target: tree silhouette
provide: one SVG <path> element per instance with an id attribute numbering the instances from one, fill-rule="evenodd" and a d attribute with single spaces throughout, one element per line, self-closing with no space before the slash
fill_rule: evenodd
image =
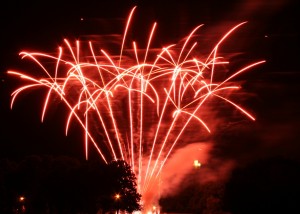
<path id="1" fill-rule="evenodd" d="M 120 210 L 125 211 L 131 213 L 131 212 L 141 210 L 140 202 L 141 196 L 137 191 L 136 177 L 131 168 L 125 161 L 121 160 L 113 161 L 108 165 L 107 175 L 107 179 L 108 177 L 109 181 L 105 182 L 109 184 L 108 194 L 106 196 L 102 201 L 103 208 L 106 203 L 106 209 L 111 210 Z"/>
<path id="2" fill-rule="evenodd" d="M 18 162 L 6 160 L 0 160 L 0 213 L 12 214 L 17 213 L 23 213 L 38 214 L 42 213 L 57 214 L 70 214 L 77 213 L 94 214 L 101 210 L 104 212 L 108 211 L 123 210 L 128 212 L 132 212 L 140 209 L 139 201 L 141 196 L 137 193 L 135 176 L 130 167 L 125 161 L 114 161 L 108 165 L 101 162 L 93 160 L 89 161 L 80 161 L 75 158 L 64 156 L 53 157 L 51 156 L 29 156 Z M 117 193 L 120 197 L 116 198 Z M 24 207 L 25 209 L 20 212 Z"/>

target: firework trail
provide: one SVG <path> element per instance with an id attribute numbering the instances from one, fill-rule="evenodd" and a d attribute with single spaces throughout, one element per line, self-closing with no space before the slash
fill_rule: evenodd
<path id="1" fill-rule="evenodd" d="M 87 159 L 89 149 L 91 145 L 97 150 L 103 161 L 107 163 L 112 160 L 122 159 L 130 164 L 138 179 L 138 188 L 142 195 L 153 187 L 165 164 L 174 149 L 180 147 L 181 141 L 189 144 L 189 139 L 185 133 L 189 126 L 196 127 L 211 132 L 210 127 L 203 116 L 206 106 L 213 104 L 212 99 L 222 100 L 233 107 L 252 120 L 256 120 L 246 110 L 228 98 L 228 93 L 239 89 L 240 87 L 232 83 L 233 78 L 265 61 L 258 61 L 245 66 L 233 74 L 222 79 L 222 68 L 229 62 L 219 55 L 219 49 L 222 44 L 230 35 L 234 31 L 246 22 L 238 24 L 225 33 L 206 57 L 197 57 L 197 42 L 195 41 L 196 33 L 203 25 L 197 26 L 185 39 L 182 45 L 174 44 L 158 49 L 150 49 L 156 26 L 155 22 L 150 31 L 146 48 L 142 52 L 135 41 L 127 42 L 127 33 L 135 10 L 134 6 L 129 15 L 124 32 L 119 55 L 111 55 L 105 50 L 94 47 L 92 41 L 84 44 L 77 40 L 73 47 L 69 40 L 64 40 L 64 47 L 59 47 L 56 55 L 52 55 L 38 52 L 20 52 L 21 57 L 33 60 L 44 73 L 44 77 L 34 77 L 27 74 L 15 71 L 7 71 L 11 75 L 18 76 L 28 83 L 12 92 L 11 107 L 19 94 L 27 90 L 42 87 L 47 89 L 41 117 L 43 121 L 50 102 L 55 98 L 59 98 L 68 107 L 69 113 L 65 131 L 67 135 L 71 123 L 78 122 L 85 133 L 85 154 Z M 83 53 L 84 48 L 89 49 L 89 54 Z M 53 63 L 49 66 L 49 61 Z"/>

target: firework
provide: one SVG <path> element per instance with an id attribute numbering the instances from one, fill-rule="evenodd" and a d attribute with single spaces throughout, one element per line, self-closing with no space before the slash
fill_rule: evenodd
<path id="1" fill-rule="evenodd" d="M 28 58 L 34 61 L 42 72 L 43 76 L 35 77 L 22 72 L 8 71 L 10 75 L 18 76 L 28 83 L 17 89 L 12 94 L 11 107 L 17 96 L 24 91 L 42 87 L 47 89 L 41 117 L 42 121 L 52 100 L 59 98 L 67 107 L 69 111 L 66 123 L 66 135 L 71 123 L 78 122 L 85 133 L 85 155 L 88 160 L 88 152 L 91 146 L 97 150 L 103 161 L 107 163 L 112 160 L 122 159 L 130 164 L 138 179 L 138 190 L 143 194 L 152 189 L 173 150 L 191 142 L 185 133 L 192 128 L 202 129 L 209 133 L 211 132 L 210 126 L 205 120 L 205 111 L 208 105 L 214 105 L 213 99 L 223 101 L 239 111 L 252 120 L 256 119 L 226 95 L 240 89 L 232 81 L 236 76 L 265 61 L 258 61 L 245 66 L 231 75 L 226 77 L 222 69 L 228 62 L 219 54 L 219 49 L 223 42 L 234 31 L 246 23 L 243 22 L 235 26 L 225 33 L 212 49 L 205 57 L 198 57 L 199 48 L 196 40 L 197 34 L 202 25 L 197 26 L 184 40 L 183 44 L 173 44 L 159 49 L 150 47 L 157 26 L 156 22 L 150 30 L 147 44 L 145 49 L 140 49 L 135 41 L 128 42 L 127 34 L 135 10 L 135 6 L 130 12 L 120 44 L 120 51 L 118 55 L 110 55 L 108 51 L 95 46 L 92 42 L 85 43 L 77 41 L 73 44 L 64 39 L 64 47 L 59 47 L 56 55 L 37 52 L 20 52 L 21 58 Z M 192 134 L 197 136 L 199 132 Z"/>

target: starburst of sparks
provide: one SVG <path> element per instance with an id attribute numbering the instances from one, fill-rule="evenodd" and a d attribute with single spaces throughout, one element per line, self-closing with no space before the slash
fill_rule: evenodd
<path id="1" fill-rule="evenodd" d="M 211 132 L 210 126 L 201 115 L 205 105 L 209 104 L 208 100 L 213 98 L 221 100 L 230 105 L 252 120 L 256 119 L 242 107 L 225 96 L 228 91 L 238 90 L 240 87 L 232 83 L 233 78 L 250 69 L 265 62 L 264 60 L 255 62 L 247 65 L 222 80 L 218 76 L 218 68 L 230 63 L 223 58 L 219 56 L 219 49 L 223 42 L 238 28 L 247 22 L 242 22 L 229 30 L 217 43 L 211 51 L 204 59 L 197 56 L 196 51 L 198 46 L 195 40 L 196 33 L 203 25 L 197 26 L 185 39 L 182 45 L 174 44 L 158 49 L 151 49 L 151 43 L 154 36 L 157 24 L 155 22 L 151 29 L 145 51 L 140 51 L 135 40 L 130 44 L 130 48 L 124 48 L 128 44 L 127 34 L 136 6 L 129 13 L 124 32 L 119 55 L 110 55 L 106 50 L 95 48 L 91 41 L 84 47 L 89 49 L 89 54 L 83 53 L 82 43 L 77 40 L 73 47 L 69 40 L 64 40 L 64 46 L 58 48 L 58 53 L 53 55 L 37 52 L 20 52 L 21 58 L 28 58 L 36 63 L 44 73 L 44 77 L 36 77 L 17 71 L 7 71 L 11 75 L 17 76 L 29 83 L 15 90 L 12 94 L 11 107 L 19 94 L 25 91 L 42 87 L 47 89 L 43 106 L 41 120 L 43 121 L 49 105 L 54 97 L 59 99 L 66 105 L 69 112 L 66 123 L 66 135 L 74 120 L 79 123 L 85 134 L 85 155 L 87 160 L 90 144 L 96 149 L 104 162 L 120 159 L 127 161 L 131 166 L 138 179 L 138 189 L 142 194 L 149 190 L 162 171 L 165 164 L 172 152 L 178 145 L 188 126 L 197 124 L 205 130 Z M 54 63 L 49 66 L 49 61 Z M 184 141 L 190 141 L 185 137 Z"/>

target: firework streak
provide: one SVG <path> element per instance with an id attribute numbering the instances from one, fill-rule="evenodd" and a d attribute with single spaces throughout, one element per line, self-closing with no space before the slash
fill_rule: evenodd
<path id="1" fill-rule="evenodd" d="M 249 64 L 221 80 L 218 76 L 218 68 L 224 66 L 229 63 L 219 56 L 218 50 L 223 41 L 234 31 L 246 22 L 240 23 L 229 30 L 217 43 L 204 59 L 196 56 L 197 43 L 194 38 L 201 25 L 197 26 L 184 40 L 182 45 L 170 45 L 158 50 L 150 48 L 156 27 L 156 22 L 151 29 L 147 45 L 143 51 L 139 50 L 136 42 L 132 42 L 129 48 L 125 49 L 126 37 L 135 10 L 135 6 L 130 12 L 120 46 L 120 53 L 116 55 L 111 55 L 105 50 L 95 48 L 91 42 L 85 43 L 89 54 L 83 54 L 81 44 L 78 40 L 73 47 L 68 40 L 64 40 L 67 51 L 60 47 L 55 55 L 36 52 L 20 52 L 21 58 L 28 58 L 36 63 L 45 75 L 38 78 L 22 73 L 14 71 L 7 71 L 11 75 L 18 76 L 28 83 L 17 89 L 12 94 L 11 107 L 16 98 L 21 92 L 38 87 L 43 87 L 47 89 L 42 112 L 42 122 L 53 98 L 59 98 L 66 105 L 69 112 L 66 123 L 66 135 L 72 122 L 77 121 L 85 132 L 85 154 L 87 159 L 90 144 L 96 149 L 104 162 L 120 159 L 127 161 L 137 175 L 139 191 L 143 194 L 153 187 L 152 183 L 156 181 L 173 150 L 180 146 L 181 141 L 189 142 L 188 136 L 183 138 L 186 129 L 190 126 L 196 126 L 198 131 L 201 127 L 209 133 L 210 129 L 203 116 L 203 110 L 212 98 L 220 100 L 230 105 L 252 120 L 256 120 L 253 116 L 225 95 L 240 88 L 232 83 L 232 79 L 238 75 L 265 61 L 260 61 Z"/>

